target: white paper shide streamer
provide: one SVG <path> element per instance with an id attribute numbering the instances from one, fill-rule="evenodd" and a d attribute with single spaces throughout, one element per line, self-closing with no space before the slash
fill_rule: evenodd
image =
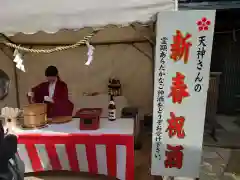
<path id="1" fill-rule="evenodd" d="M 93 54 L 95 49 L 91 44 L 90 46 L 89 42 L 86 43 L 88 50 L 88 54 L 87 52 L 88 59 L 86 63 L 84 64 L 88 66 L 89 65 L 90 65 L 93 59 Z"/>
<path id="2" fill-rule="evenodd" d="M 16 63 L 16 68 L 17 68 L 22 71 L 25 72 L 25 68 L 23 64 L 22 53 L 21 55 L 17 49 L 15 49 L 14 54 L 15 57 L 13 61 Z"/>

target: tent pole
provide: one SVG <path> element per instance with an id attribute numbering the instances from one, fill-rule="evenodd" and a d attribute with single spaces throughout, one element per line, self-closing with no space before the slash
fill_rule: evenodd
<path id="1" fill-rule="evenodd" d="M 16 94 L 17 108 L 21 109 L 20 108 L 20 104 L 19 89 L 19 84 L 18 80 L 17 69 L 14 62 L 13 61 L 14 71 L 15 84 L 16 90 Z"/>
<path id="2" fill-rule="evenodd" d="M 144 36 L 143 35 L 144 39 L 148 40 L 148 42 L 152 45 L 154 45 L 154 43 L 151 38 L 152 37 Z M 132 28 L 133 29 L 137 32 L 138 31 L 136 27 L 132 24 L 130 25 Z M 152 36 L 152 35 L 151 34 L 151 36 Z"/>
<path id="3" fill-rule="evenodd" d="M 178 0 L 174 0 L 174 10 L 177 11 L 179 10 L 178 5 Z"/>

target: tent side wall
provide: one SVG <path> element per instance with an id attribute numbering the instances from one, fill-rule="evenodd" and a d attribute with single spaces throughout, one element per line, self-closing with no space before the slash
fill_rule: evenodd
<path id="1" fill-rule="evenodd" d="M 11 79 L 9 93 L 7 97 L 2 101 L 0 101 L 0 108 L 4 107 L 6 105 L 12 107 L 17 107 L 16 90 L 15 84 L 15 80 L 13 64 L 12 60 L 2 51 L 0 51 L 0 67 L 9 77 Z"/>

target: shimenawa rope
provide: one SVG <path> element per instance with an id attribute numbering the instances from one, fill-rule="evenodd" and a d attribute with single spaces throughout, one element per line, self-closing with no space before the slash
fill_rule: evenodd
<path id="1" fill-rule="evenodd" d="M 48 49 L 32 49 L 24 47 L 8 42 L 3 42 L 6 46 L 16 49 L 22 52 L 37 53 L 43 53 L 47 54 L 50 53 L 57 52 L 69 49 L 78 48 L 76 47 L 80 46 L 84 44 L 87 44 L 90 40 L 99 30 L 94 30 L 94 31 L 86 36 L 81 40 L 75 43 L 75 44 L 64 46 L 59 46 L 54 48 Z"/>

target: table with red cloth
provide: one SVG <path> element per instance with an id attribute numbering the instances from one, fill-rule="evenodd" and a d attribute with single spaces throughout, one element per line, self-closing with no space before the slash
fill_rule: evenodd
<path id="1" fill-rule="evenodd" d="M 64 170 L 78 172 L 88 172 L 94 174 L 102 174 L 111 177 L 115 177 L 121 180 L 134 180 L 134 137 L 133 133 L 134 125 L 134 120 L 130 118 L 121 118 L 112 122 L 107 120 L 107 118 L 100 118 L 100 129 L 96 130 L 79 130 L 79 119 L 74 119 L 70 122 L 63 124 L 53 124 L 41 129 L 28 130 L 16 129 L 15 131 L 18 136 L 19 145 L 18 146 L 18 152 L 25 165 L 26 172 L 38 172 L 43 171 Z"/>

